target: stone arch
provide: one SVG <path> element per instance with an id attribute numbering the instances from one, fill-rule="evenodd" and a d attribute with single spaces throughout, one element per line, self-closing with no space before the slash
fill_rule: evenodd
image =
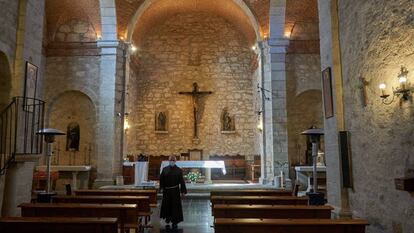
<path id="1" fill-rule="evenodd" d="M 80 130 L 78 150 L 68 150 L 67 145 L 68 136 L 58 137 L 55 144 L 56 151 L 59 151 L 59 161 L 54 160 L 60 165 L 91 165 L 96 167 L 97 162 L 96 149 L 96 136 L 97 116 L 95 106 L 91 98 L 81 91 L 70 90 L 61 93 L 54 98 L 48 106 L 47 115 L 47 127 L 56 128 L 65 132 L 69 125 L 75 123 L 78 125 Z"/>
<path id="2" fill-rule="evenodd" d="M 305 157 L 306 143 L 305 136 L 299 134 L 313 125 L 323 129 L 322 93 L 321 90 L 315 89 L 309 89 L 301 93 L 293 98 L 287 108 L 288 122 L 288 144 L 289 160 L 292 165 L 305 162 Z"/>
<path id="3" fill-rule="evenodd" d="M 11 84 L 11 79 L 12 79 L 10 66 L 9 61 L 6 55 L 6 54 L 1 51 L 0 52 L 0 110 L 2 109 L 9 104 L 10 100 Z"/>
<path id="4" fill-rule="evenodd" d="M 252 45 L 257 41 L 261 41 L 261 35 L 259 23 L 249 8 L 243 0 L 222 0 L 208 1 L 208 3 L 200 2 L 196 2 L 189 0 L 179 0 L 175 1 L 161 0 L 146 0 L 137 10 L 128 25 L 128 28 L 125 37 L 127 41 L 131 42 L 133 38 L 133 34 L 141 34 L 136 32 L 136 29 L 140 26 L 136 24 L 143 22 L 143 24 L 150 22 L 150 18 L 155 18 L 156 21 L 163 17 L 161 10 L 163 10 L 169 14 L 172 14 L 195 8 L 211 11 L 214 9 L 220 13 L 222 17 L 227 19 L 230 22 L 237 20 L 239 25 L 238 26 L 248 39 L 248 40 Z M 157 12 L 149 14 L 152 9 Z M 251 26 L 247 28 L 241 28 L 247 25 Z M 232 13 L 232 15 L 228 14 L 228 15 L 222 12 Z M 218 8 L 218 4 L 226 4 L 224 6 L 220 5 Z M 148 12 L 149 16 L 144 18 Z M 217 9 L 213 8 L 217 7 Z"/>

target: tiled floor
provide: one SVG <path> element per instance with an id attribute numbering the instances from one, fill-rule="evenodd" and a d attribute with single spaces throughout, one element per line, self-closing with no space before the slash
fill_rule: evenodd
<path id="1" fill-rule="evenodd" d="M 151 218 L 152 229 L 148 229 L 144 232 L 149 233 L 163 233 L 167 232 L 182 233 L 213 233 L 214 229 L 211 227 L 213 223 L 213 219 L 211 215 L 211 209 L 209 199 L 183 199 L 183 206 L 184 222 L 178 223 L 178 230 L 172 230 L 166 229 L 164 221 L 159 219 L 160 204 L 160 200 L 158 204 L 158 208 L 153 208 L 153 214 Z"/>

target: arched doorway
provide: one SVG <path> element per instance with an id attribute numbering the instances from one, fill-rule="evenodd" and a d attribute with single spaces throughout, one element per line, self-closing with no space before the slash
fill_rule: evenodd
<path id="1" fill-rule="evenodd" d="M 47 111 L 47 126 L 61 130 L 65 132 L 66 136 L 56 138 L 55 147 L 55 153 L 52 159 L 52 163 L 58 165 L 88 165 L 92 166 L 92 172 L 89 178 L 89 185 L 96 177 L 96 167 L 97 163 L 96 150 L 96 113 L 95 106 L 90 97 L 79 91 L 66 91 L 54 98 L 51 102 Z M 56 188 L 61 190 L 64 189 L 64 184 L 71 183 L 70 181 L 71 177 L 62 177 L 57 184 Z M 82 189 L 87 187 L 86 181 L 82 181 Z"/>

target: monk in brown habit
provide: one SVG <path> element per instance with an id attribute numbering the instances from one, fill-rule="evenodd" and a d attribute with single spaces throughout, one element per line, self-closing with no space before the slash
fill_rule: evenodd
<path id="1" fill-rule="evenodd" d="M 169 166 L 163 168 L 162 172 L 160 176 L 160 189 L 163 193 L 163 197 L 162 201 L 161 208 L 160 218 L 165 220 L 167 224 L 166 227 L 169 228 L 170 221 L 172 224 L 172 228 L 176 229 L 178 223 L 183 221 L 183 214 L 182 209 L 181 198 L 180 194 L 183 195 L 187 194 L 186 186 L 184 181 L 183 174 L 181 169 L 175 165 L 176 160 L 176 156 L 169 156 Z"/>

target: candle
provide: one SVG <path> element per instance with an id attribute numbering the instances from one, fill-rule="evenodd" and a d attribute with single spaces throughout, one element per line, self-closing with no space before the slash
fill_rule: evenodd
<path id="1" fill-rule="evenodd" d="M 280 174 L 280 180 L 281 188 L 284 188 L 284 181 L 283 172 L 281 169 Z"/>

